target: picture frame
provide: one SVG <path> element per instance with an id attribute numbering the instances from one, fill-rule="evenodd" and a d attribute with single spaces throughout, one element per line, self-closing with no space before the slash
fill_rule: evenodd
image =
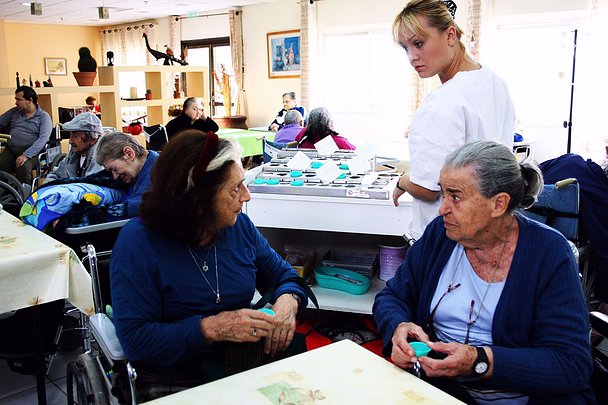
<path id="1" fill-rule="evenodd" d="M 67 75 L 67 58 L 49 57 L 44 58 L 45 71 L 45 75 L 49 76 L 52 75 Z"/>
<path id="2" fill-rule="evenodd" d="M 300 77 L 301 70 L 300 65 L 300 60 L 301 38 L 300 30 L 287 30 L 289 31 L 271 32 L 267 33 L 267 50 L 268 72 L 268 77 L 272 79 L 275 78 L 296 78 Z"/>

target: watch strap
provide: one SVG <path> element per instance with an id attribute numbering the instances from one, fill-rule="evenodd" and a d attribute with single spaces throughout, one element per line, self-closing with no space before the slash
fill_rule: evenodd
<path id="1" fill-rule="evenodd" d="M 482 346 L 476 347 L 477 353 L 477 357 L 473 365 L 472 375 L 477 377 L 481 377 L 486 374 L 489 368 L 489 360 L 486 352 Z"/>

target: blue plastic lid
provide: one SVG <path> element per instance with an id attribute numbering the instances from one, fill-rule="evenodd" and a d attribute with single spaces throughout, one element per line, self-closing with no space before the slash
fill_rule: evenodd
<path id="1" fill-rule="evenodd" d="M 414 350 L 415 354 L 416 357 L 427 356 L 431 350 L 431 348 L 426 344 L 422 342 L 409 342 L 409 343 Z"/>
<path id="2" fill-rule="evenodd" d="M 257 178 L 254 180 L 254 184 L 266 184 L 268 181 L 265 179 Z"/>
<path id="3" fill-rule="evenodd" d="M 304 184 L 305 183 L 301 180 L 294 180 L 290 182 L 291 186 L 303 186 Z"/>
<path id="4" fill-rule="evenodd" d="M 290 172 L 290 177 L 295 178 L 300 177 L 302 176 L 302 172 L 300 171 L 295 171 L 295 170 Z"/>
<path id="5" fill-rule="evenodd" d="M 338 179 L 345 179 L 347 177 L 346 173 L 344 173 L 340 174 L 337 178 Z"/>
<path id="6" fill-rule="evenodd" d="M 259 311 L 266 313 L 273 316 L 275 315 L 275 313 L 272 309 L 268 308 L 260 308 Z"/>
<path id="7" fill-rule="evenodd" d="M 317 169 L 323 166 L 323 163 L 319 162 L 313 162 L 310 167 L 314 169 Z"/>
<path id="8" fill-rule="evenodd" d="M 349 168 L 350 167 L 346 164 L 340 164 L 339 169 L 344 170 L 348 170 Z"/>
<path id="9" fill-rule="evenodd" d="M 281 182 L 277 179 L 269 179 L 267 182 L 268 185 L 277 185 Z"/>

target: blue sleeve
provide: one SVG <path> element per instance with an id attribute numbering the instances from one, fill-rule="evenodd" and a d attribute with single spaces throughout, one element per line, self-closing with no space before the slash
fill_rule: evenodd
<path id="1" fill-rule="evenodd" d="M 153 151 L 148 151 L 149 155 L 141 171 L 136 180 L 136 181 L 125 202 L 127 206 L 127 217 L 133 217 L 137 216 L 139 207 L 142 201 L 143 194 L 151 188 L 151 173 L 154 162 L 159 155 Z"/>
<path id="2" fill-rule="evenodd" d="M 168 323 L 163 321 L 162 307 L 163 309 L 162 292 L 159 287 L 159 266 L 154 255 L 144 254 L 153 248 L 145 235 L 140 232 L 141 227 L 134 227 L 132 222 L 140 220 L 135 219 L 124 226 L 120 233 L 113 251 L 110 264 L 112 301 L 114 320 L 118 337 L 128 359 L 134 361 L 152 361 L 156 364 L 168 366 L 184 362 L 203 351 L 206 342 L 200 328 L 202 316 L 198 315 Z M 138 243 L 134 244 L 135 239 Z"/>
<path id="3" fill-rule="evenodd" d="M 33 157 L 39 154 L 44 148 L 49 139 L 52 129 L 52 123 L 49 114 L 43 111 L 42 112 L 40 118 L 40 125 L 37 139 L 23 154 L 29 158 Z"/>
<path id="4" fill-rule="evenodd" d="M 11 116 L 15 108 L 11 108 L 0 116 L 0 132 L 4 133 L 8 132 Z"/>
<path id="5" fill-rule="evenodd" d="M 250 231 L 255 244 L 256 256 L 255 265 L 260 275 L 256 279 L 256 287 L 262 295 L 276 284 L 281 282 L 286 279 L 299 276 L 295 269 L 288 263 L 270 246 L 268 242 L 255 227 L 248 217 L 244 216 L 247 220 L 248 233 Z M 281 295 L 287 293 L 296 293 L 301 299 L 299 310 L 306 308 L 308 301 L 306 293 L 299 285 L 293 282 L 285 282 L 275 291 L 272 303 Z"/>
<path id="6" fill-rule="evenodd" d="M 592 369 L 592 362 L 589 343 L 589 321 L 575 259 L 565 239 L 560 235 L 549 237 L 536 235 L 536 239 L 544 239 L 526 244 L 525 256 L 525 279 L 519 279 L 517 290 L 524 291 L 533 288 L 532 298 L 511 296 L 506 300 L 513 303 L 503 308 L 502 318 L 508 310 L 512 314 L 527 310 L 527 314 L 514 315 L 513 321 L 506 325 L 502 335 L 494 338 L 494 344 L 491 348 L 494 354 L 494 371 L 490 382 L 502 388 L 515 390 L 538 395 L 553 395 L 571 393 L 581 390 L 588 385 Z M 528 347 L 517 347 L 517 342 L 507 342 L 510 334 L 525 333 L 530 343 Z M 550 254 L 539 254 L 539 252 L 553 252 Z M 516 329 L 509 332 L 511 326 Z M 528 313 L 531 319 L 527 321 Z M 502 321 L 496 318 L 494 322 Z"/>

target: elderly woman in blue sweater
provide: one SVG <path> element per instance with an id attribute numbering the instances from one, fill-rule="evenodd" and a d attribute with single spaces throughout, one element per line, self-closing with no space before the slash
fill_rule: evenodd
<path id="1" fill-rule="evenodd" d="M 439 215 L 426 229 L 422 237 L 413 246 L 395 276 L 376 297 L 373 312 L 384 339 L 384 351 L 401 368 L 421 367 L 431 383 L 469 403 L 551 403 L 578 404 L 594 402 L 589 383 L 592 368 L 587 313 L 574 256 L 565 238 L 555 230 L 520 215 L 514 210 L 531 206 L 543 183 L 539 169 L 530 163 L 519 164 L 508 147 L 491 141 L 478 141 L 463 145 L 447 157 L 440 174 L 442 200 Z M 410 341 L 426 342 L 434 350 L 429 357 L 416 357 Z"/>
<path id="2" fill-rule="evenodd" d="M 164 376 L 164 385 L 185 386 L 201 384 L 230 374 L 226 358 L 240 350 L 255 357 L 257 351 L 249 345 L 259 343 L 269 358 L 287 354 L 294 338 L 297 312 L 307 306 L 306 292 L 292 279 L 298 277 L 297 272 L 273 250 L 248 217 L 240 211 L 251 197 L 246 186 L 239 145 L 234 140 L 220 139 L 213 131 L 205 134 L 197 130 L 185 130 L 169 142 L 155 164 L 150 191 L 144 195 L 138 217 L 123 227 L 114 248 L 110 265 L 112 302 L 117 335 L 128 359 L 135 363 L 138 373 L 138 390 L 142 373 L 151 375 L 153 382 Z M 275 288 L 271 302 L 274 315 L 249 308 L 256 289 L 263 294 Z"/>

